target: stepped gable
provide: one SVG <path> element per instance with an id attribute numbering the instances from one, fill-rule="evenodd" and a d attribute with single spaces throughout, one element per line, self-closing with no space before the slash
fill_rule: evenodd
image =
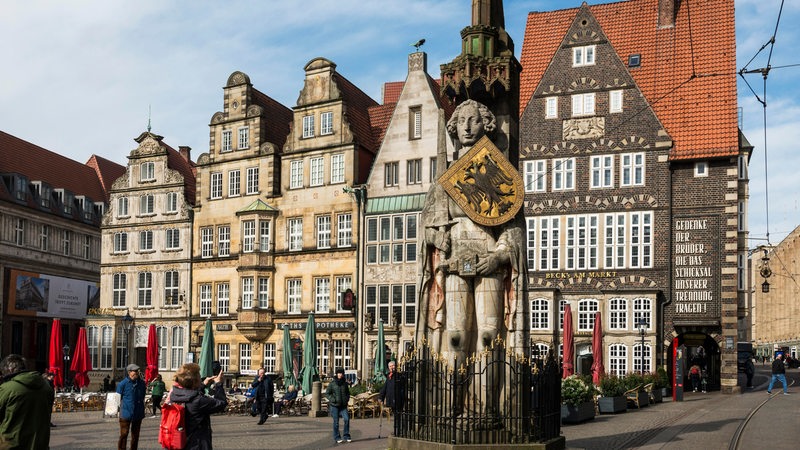
<path id="1" fill-rule="evenodd" d="M 690 9 L 685 1 L 677 5 L 673 25 L 659 27 L 659 0 L 631 0 L 624 2 L 587 6 L 598 21 L 621 60 L 627 64 L 629 55 L 641 55 L 641 65 L 627 68 L 673 141 L 670 159 L 681 160 L 736 156 L 738 152 L 734 10 L 734 2 L 716 2 L 712 5 Z M 521 57 L 520 106 L 524 110 L 580 8 L 572 8 L 548 12 L 533 12 L 528 15 Z"/>
<path id="2" fill-rule="evenodd" d="M 77 195 L 83 195 L 96 202 L 107 201 L 108 196 L 95 168 L 91 165 L 78 162 L 1 131 L 0 132 L 0 173 L 18 173 L 26 176 L 30 182 L 39 180 L 45 182 L 55 189 L 63 188 Z M 110 178 L 115 173 L 125 173 L 125 167 L 106 160 L 101 165 Z"/>

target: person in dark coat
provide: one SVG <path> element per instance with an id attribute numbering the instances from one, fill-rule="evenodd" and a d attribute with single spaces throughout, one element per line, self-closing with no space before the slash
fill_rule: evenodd
<path id="1" fill-rule="evenodd" d="M 348 410 L 348 403 L 350 398 L 349 385 L 344 376 L 345 373 L 343 368 L 336 368 L 336 376 L 328 385 L 325 393 L 328 403 L 330 414 L 333 420 L 333 434 L 334 440 L 338 443 L 351 442 L 351 437 L 349 427 L 350 420 Z M 339 420 L 340 416 L 344 421 L 343 436 L 339 430 Z"/>
<path id="2" fill-rule="evenodd" d="M 126 450 L 128 434 L 131 434 L 131 450 L 137 450 L 141 424 L 145 414 L 145 403 L 146 385 L 139 373 L 139 366 L 135 364 L 129 364 L 126 369 L 129 375 L 117 385 L 116 392 L 121 395 L 120 402 L 120 411 L 119 415 L 120 431 L 120 435 L 118 443 L 118 450 Z"/>
<path id="3" fill-rule="evenodd" d="M 265 372 L 265 368 L 260 368 L 255 379 L 250 386 L 256 389 L 255 400 L 257 404 L 257 409 L 260 415 L 260 419 L 257 425 L 263 425 L 266 421 L 273 409 L 274 395 L 274 384 L 269 376 Z"/>
<path id="4" fill-rule="evenodd" d="M 386 407 L 390 408 L 394 417 L 393 423 L 395 437 L 399 432 L 399 422 L 397 419 L 397 412 L 401 411 L 404 404 L 405 396 L 405 388 L 403 376 L 396 369 L 396 362 L 391 360 L 388 364 L 389 372 L 385 383 L 380 391 L 379 399 Z"/>
<path id="5" fill-rule="evenodd" d="M 182 403 L 185 408 L 185 414 L 187 442 L 185 449 L 212 450 L 212 433 L 210 415 L 224 410 L 227 406 L 227 398 L 222 382 L 222 369 L 215 377 L 200 378 L 200 366 L 195 363 L 186 363 L 178 370 L 174 378 L 175 382 L 167 397 L 168 402 Z M 205 396 L 204 389 L 210 385 L 211 396 Z"/>
<path id="6" fill-rule="evenodd" d="M 54 392 L 38 372 L 34 371 L 27 371 L 25 360 L 22 356 L 15 354 L 9 354 L 0 363 L 0 374 L 2 378 L 0 386 L 0 449 L 15 448 L 37 450 L 44 450 L 49 448 L 50 433 L 50 422 Z"/>
<path id="7" fill-rule="evenodd" d="M 768 394 L 771 394 L 771 391 L 776 381 L 781 381 L 783 388 L 783 395 L 789 395 L 787 388 L 787 384 L 785 376 L 785 367 L 783 359 L 784 355 L 783 353 L 778 353 L 775 359 L 772 363 L 771 368 L 772 376 L 767 390 Z"/>

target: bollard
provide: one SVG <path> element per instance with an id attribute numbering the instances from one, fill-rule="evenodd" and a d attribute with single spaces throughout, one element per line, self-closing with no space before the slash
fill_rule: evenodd
<path id="1" fill-rule="evenodd" d="M 321 410 L 322 383 L 319 381 L 314 381 L 312 384 L 312 391 L 311 408 L 309 409 L 308 416 L 311 417 L 322 417 L 327 416 L 327 412 Z"/>

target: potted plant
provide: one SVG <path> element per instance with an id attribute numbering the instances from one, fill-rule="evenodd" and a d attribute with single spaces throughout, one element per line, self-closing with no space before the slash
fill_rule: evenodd
<path id="1" fill-rule="evenodd" d="M 668 392 L 670 389 L 670 380 L 667 371 L 664 367 L 658 367 L 656 373 L 657 377 L 656 381 L 656 385 L 660 387 L 662 398 L 668 396 Z"/>
<path id="2" fill-rule="evenodd" d="M 633 403 L 638 408 L 649 405 L 649 396 L 644 390 L 645 381 L 643 376 L 637 373 L 628 373 L 623 379 L 626 391 L 636 390 L 636 391 L 627 395 L 628 403 Z"/>
<path id="3" fill-rule="evenodd" d="M 624 394 L 626 390 L 622 380 L 615 375 L 606 375 L 601 380 L 599 385 L 601 396 L 598 400 L 598 408 L 600 413 L 612 413 L 625 412 L 627 409 L 627 401 Z"/>
<path id="4" fill-rule="evenodd" d="M 592 386 L 584 381 L 580 376 L 572 375 L 562 380 L 561 387 L 561 394 L 562 400 L 561 415 L 562 423 L 578 423 L 595 418 L 595 411 L 593 399 L 594 390 Z"/>

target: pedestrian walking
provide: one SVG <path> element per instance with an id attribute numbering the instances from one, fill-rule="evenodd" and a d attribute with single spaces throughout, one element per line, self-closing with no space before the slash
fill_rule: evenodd
<path id="1" fill-rule="evenodd" d="M 0 448 L 43 450 L 49 448 L 52 405 L 54 397 L 54 392 L 43 377 L 37 371 L 28 371 L 24 358 L 16 354 L 9 354 L 0 363 L 0 409 Z"/>
<path id="2" fill-rule="evenodd" d="M 690 369 L 690 377 L 692 384 L 693 392 L 698 392 L 698 388 L 700 387 L 701 375 L 701 369 L 698 364 L 693 364 Z"/>
<path id="3" fill-rule="evenodd" d="M 257 373 L 257 376 L 251 384 L 251 387 L 255 388 L 255 399 L 260 418 L 258 425 L 263 425 L 266 421 L 273 409 L 274 395 L 274 384 L 270 376 L 266 374 L 264 368 L 260 368 Z"/>
<path id="4" fill-rule="evenodd" d="M 381 388 L 379 398 L 382 403 L 392 411 L 394 435 L 398 437 L 400 429 L 397 413 L 401 411 L 404 404 L 405 396 L 405 381 L 402 375 L 396 369 L 396 362 L 391 360 L 388 364 L 389 371 L 385 385 Z"/>
<path id="5" fill-rule="evenodd" d="M 118 442 L 118 450 L 126 450 L 128 436 L 130 433 L 131 439 L 131 450 L 137 450 L 141 425 L 143 419 L 145 415 L 145 408 L 144 403 L 146 391 L 146 386 L 139 373 L 140 367 L 135 364 L 129 364 L 126 368 L 128 376 L 121 381 L 117 386 L 116 391 L 121 396 L 120 401 L 120 411 L 119 415 L 120 431 L 120 436 Z"/>
<path id="6" fill-rule="evenodd" d="M 175 384 L 167 397 L 168 401 L 180 403 L 185 407 L 186 449 L 193 449 L 212 450 L 212 432 L 210 415 L 225 410 L 228 404 L 222 380 L 223 373 L 221 369 L 216 376 L 201 379 L 199 365 L 195 363 L 187 363 L 182 366 L 175 375 Z M 204 390 L 209 385 L 211 396 L 204 395 Z"/>
<path id="7" fill-rule="evenodd" d="M 157 409 L 161 412 L 161 402 L 166 389 L 165 383 L 163 382 L 162 375 L 158 374 L 155 379 L 150 382 L 151 393 L 152 409 L 152 415 L 151 417 L 155 418 Z"/>
<path id="8" fill-rule="evenodd" d="M 352 441 L 349 428 L 350 422 L 349 414 L 347 409 L 350 398 L 349 388 L 349 384 L 344 376 L 344 369 L 340 367 L 336 369 L 336 376 L 328 385 L 326 391 L 326 395 L 330 412 L 333 420 L 333 438 L 337 443 L 350 442 Z M 340 434 L 339 427 L 339 422 L 340 416 L 344 422 L 343 434 Z"/>
<path id="9" fill-rule="evenodd" d="M 747 379 L 746 388 L 749 389 L 753 389 L 752 380 L 754 375 L 755 369 L 754 364 L 752 358 L 748 357 L 747 361 L 745 362 L 745 366 L 744 371 Z"/>
<path id="10" fill-rule="evenodd" d="M 789 395 L 788 388 L 785 376 L 785 366 L 783 360 L 783 353 L 778 353 L 776 357 L 773 361 L 771 366 L 771 370 L 772 374 L 771 380 L 767 390 L 768 394 L 770 394 L 774 384 L 775 384 L 776 380 L 781 382 L 783 387 L 783 395 Z"/>

